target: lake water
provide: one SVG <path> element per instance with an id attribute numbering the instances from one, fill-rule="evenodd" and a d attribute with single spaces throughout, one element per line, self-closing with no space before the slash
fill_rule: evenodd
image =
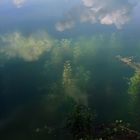
<path id="1" fill-rule="evenodd" d="M 48 0 L 44 1 L 22 0 L 1 0 L 0 3 L 0 138 L 3 140 L 8 140 L 12 139 L 17 140 L 58 140 L 72 139 L 64 129 L 65 120 L 70 112 L 73 110 L 75 104 L 82 104 L 90 107 L 93 112 L 96 112 L 95 124 L 109 123 L 118 120 L 122 120 L 131 124 L 132 128 L 136 130 L 140 130 L 139 96 L 140 90 L 140 78 L 136 78 L 133 82 L 130 77 L 134 77 L 137 70 L 131 67 L 134 62 L 140 63 L 140 18 L 139 13 L 140 4 L 138 0 L 133 1 L 123 0 L 107 0 L 107 4 L 102 0 L 76 0 L 72 2 L 71 0 Z M 117 57 L 119 55 L 131 61 L 129 65 L 123 62 Z M 129 88 L 138 89 L 130 95 Z"/>

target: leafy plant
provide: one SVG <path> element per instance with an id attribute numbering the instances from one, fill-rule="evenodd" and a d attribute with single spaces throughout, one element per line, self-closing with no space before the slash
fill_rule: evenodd
<path id="1" fill-rule="evenodd" d="M 94 115 L 93 115 L 88 107 L 84 105 L 76 105 L 74 109 L 70 115 L 68 117 L 66 121 L 66 127 L 72 135 L 73 135 L 74 139 L 78 140 L 82 139 L 83 140 L 91 140 L 93 136 L 93 125 Z"/>

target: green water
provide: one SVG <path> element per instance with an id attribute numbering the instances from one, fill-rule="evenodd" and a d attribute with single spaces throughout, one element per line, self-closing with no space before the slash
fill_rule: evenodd
<path id="1" fill-rule="evenodd" d="M 69 40 L 58 40 L 49 52 L 45 53 L 35 62 L 30 61 L 25 63 L 21 58 L 6 60 L 1 68 L 1 116 L 1 129 L 3 137 L 7 139 L 11 138 L 14 139 L 44 139 L 47 137 L 51 137 L 48 139 L 57 139 L 59 136 L 61 140 L 64 132 L 63 127 L 64 120 L 75 104 L 80 102 L 80 103 L 88 105 L 93 110 L 95 110 L 97 115 L 96 119 L 96 123 L 110 122 L 119 119 L 121 119 L 132 123 L 132 126 L 137 128 L 133 122 L 136 116 L 130 115 L 129 105 L 128 82 L 130 77 L 134 74 L 134 70 L 125 65 L 116 58 L 116 54 L 127 55 L 126 52 L 129 53 L 128 48 L 132 44 L 126 47 L 126 42 L 121 42 L 120 38 L 116 39 L 117 35 L 112 39 L 112 35 L 107 36 L 103 36 L 83 37 L 77 40 L 73 39 Z M 62 85 L 65 79 L 67 85 Z M 71 84 L 67 83 L 67 80 L 71 80 Z M 63 86 L 67 86 L 65 90 Z"/>
<path id="2" fill-rule="evenodd" d="M 138 7 L 131 4 L 126 0 L 123 2 L 117 2 L 118 6 L 114 6 L 106 11 L 117 9 L 127 6 L 130 10 L 123 18 L 131 13 L 133 18 L 125 25 L 126 20 L 118 23 L 115 19 L 111 25 L 105 22 L 97 20 L 95 24 L 88 22 L 85 23 L 79 20 L 81 10 L 82 3 L 76 4 L 82 1 L 78 0 L 71 2 L 67 5 L 63 4 L 63 0 L 59 3 L 54 1 L 48 1 L 43 6 L 43 1 L 36 3 L 31 1 L 24 6 L 19 4 L 11 3 L 7 1 L 0 3 L 0 18 L 1 22 L 0 27 L 0 140 L 54 140 L 72 140 L 72 136 L 68 133 L 64 127 L 67 116 L 73 109 L 76 104 L 81 104 L 89 107 L 96 114 L 95 121 L 95 125 L 114 122 L 116 120 L 122 120 L 131 124 L 131 128 L 140 131 L 139 94 L 139 77 L 135 79 L 131 79 L 135 74 L 136 70 L 120 61 L 116 56 L 129 57 L 134 56 L 133 61 L 140 63 L 140 36 Z M 62 25 L 57 30 L 56 26 L 59 20 L 61 24 L 67 21 L 66 16 L 69 22 L 72 18 L 72 27 L 68 24 L 63 31 Z M 134 89 L 137 88 L 137 93 L 129 94 L 130 88 Z M 121 29 L 117 28 L 124 22 L 125 27 Z M 89 7 L 82 7 L 86 11 Z M 101 17 L 99 13 L 95 16 Z"/>

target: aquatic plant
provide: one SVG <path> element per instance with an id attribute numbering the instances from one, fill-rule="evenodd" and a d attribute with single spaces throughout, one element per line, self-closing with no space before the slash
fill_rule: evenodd
<path id="1" fill-rule="evenodd" d="M 130 78 L 129 89 L 128 87 L 128 92 L 130 96 L 129 104 L 130 106 L 130 111 L 133 118 L 134 119 L 133 124 L 134 125 L 138 127 L 139 127 L 139 123 L 140 119 L 139 118 L 140 114 L 139 110 L 140 100 L 140 70 L 136 70 L 138 71 L 135 71 L 134 75 Z"/>
<path id="2" fill-rule="evenodd" d="M 69 87 L 72 83 L 72 70 L 71 65 L 69 61 L 66 61 L 64 64 L 63 77 L 63 85 L 65 86 L 69 85 Z"/>
<path id="3" fill-rule="evenodd" d="M 131 95 L 132 93 L 134 97 L 135 96 L 140 93 L 140 70 L 137 70 L 134 74 L 130 79 L 130 82 L 128 91 Z"/>
<path id="4" fill-rule="evenodd" d="M 134 75 L 131 77 L 130 76 L 129 83 L 128 93 L 134 95 L 132 96 L 137 96 L 140 92 L 140 63 L 136 62 L 133 61 L 133 57 L 121 57 L 119 54 L 117 57 L 120 61 L 134 69 L 135 71 Z"/>
<path id="5" fill-rule="evenodd" d="M 77 103 L 83 104 L 87 104 L 88 101 L 87 100 L 86 86 L 87 86 L 89 79 L 89 72 L 83 69 L 83 67 L 77 67 L 75 71 L 72 71 L 72 67 L 70 61 L 66 61 L 64 64 L 64 67 L 62 77 L 62 84 L 64 89 L 65 95 L 66 96 L 71 97 L 69 98 L 75 99 L 73 100 Z"/>
<path id="6" fill-rule="evenodd" d="M 127 65 L 131 68 L 134 69 L 134 74 L 127 80 L 129 80 L 128 87 L 129 101 L 128 99 L 129 103 L 129 112 L 130 116 L 134 119 L 132 119 L 133 121 L 133 125 L 138 126 L 139 126 L 139 119 L 140 121 L 139 117 L 140 115 L 139 111 L 140 99 L 140 64 L 139 62 L 135 62 L 133 61 L 133 57 L 121 57 L 120 55 L 116 57 L 122 62 Z"/>
<path id="7" fill-rule="evenodd" d="M 86 140 L 92 140 L 93 136 L 93 127 L 94 115 L 93 115 L 88 107 L 84 105 L 79 105 L 79 104 L 75 106 L 73 111 L 71 113 L 67 118 L 66 123 L 66 127 L 73 136 L 75 140 L 81 140 L 79 139 Z"/>
<path id="8" fill-rule="evenodd" d="M 119 55 L 115 56 L 122 62 L 135 70 L 139 70 L 140 68 L 140 63 L 136 62 L 133 61 L 133 57 L 123 57 Z"/>

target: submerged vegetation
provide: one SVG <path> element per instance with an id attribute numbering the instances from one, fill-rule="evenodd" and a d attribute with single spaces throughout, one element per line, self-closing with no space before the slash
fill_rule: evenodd
<path id="1" fill-rule="evenodd" d="M 20 34 L 16 33 L 14 34 L 2 36 L 0 40 L 4 47 L 0 47 L 0 61 L 2 61 L 1 68 L 0 66 L 2 80 L 1 85 L 1 101 L 8 97 L 9 97 L 10 107 L 10 111 L 7 111 L 7 114 L 11 114 L 10 118 L 7 118 L 1 126 L 0 126 L 5 133 L 14 133 L 14 129 L 11 130 L 12 122 L 16 123 L 15 129 L 17 129 L 21 132 L 29 134 L 30 136 L 37 139 L 42 138 L 56 139 L 57 135 L 60 139 L 64 139 L 68 135 L 61 132 L 62 125 L 65 118 L 67 119 L 66 126 L 70 133 L 72 138 L 78 140 L 90 140 L 94 139 L 105 140 L 114 137 L 114 140 L 118 140 L 118 133 L 125 138 L 124 133 L 128 134 L 130 130 L 121 122 L 110 123 L 116 120 L 125 120 L 132 123 L 132 128 L 139 130 L 138 126 L 140 121 L 135 119 L 138 119 L 140 115 L 138 110 L 139 104 L 140 79 L 139 64 L 137 63 L 133 63 L 130 59 L 118 57 L 120 60 L 134 69 L 135 75 L 131 70 L 131 75 L 129 74 L 130 68 L 125 66 L 116 59 L 116 55 L 120 54 L 124 56 L 128 54 L 121 51 L 127 49 L 122 39 L 115 34 L 109 35 L 98 35 L 91 37 L 81 37 L 74 39 L 64 39 L 60 40 L 50 37 L 45 33 L 34 36 L 27 38 Z M 15 106 L 18 106 L 23 114 L 24 118 L 21 119 L 20 114 Z M 90 112 L 89 108 L 96 111 L 96 115 Z M 131 112 L 130 117 L 125 117 L 130 114 L 128 113 Z M 14 110 L 15 114 L 10 113 Z M 128 78 L 130 83 L 128 86 Z M 18 99 L 18 103 L 14 101 Z M 67 118 L 67 114 L 71 114 Z M 131 45 L 133 42 L 129 41 Z M 136 137 L 135 133 L 133 138 Z"/>
<path id="2" fill-rule="evenodd" d="M 94 139 L 93 138 L 93 129 L 94 115 L 90 112 L 89 108 L 83 105 L 76 105 L 74 109 L 71 114 L 67 117 L 66 123 L 66 127 L 70 132 L 73 136 L 74 139 L 77 140 L 81 139 L 86 140 Z"/>
<path id="3" fill-rule="evenodd" d="M 135 140 L 140 139 L 140 46 L 140 0 L 0 0 L 0 140 Z"/>
<path id="4" fill-rule="evenodd" d="M 128 92 L 134 96 L 139 96 L 140 94 L 140 69 L 138 70 L 136 70 L 134 74 L 130 79 L 129 90 Z"/>
<path id="5" fill-rule="evenodd" d="M 96 121 L 96 117 L 95 113 L 92 113 L 90 109 L 86 106 L 82 105 L 76 105 L 74 108 L 74 109 L 71 114 L 68 115 L 66 122 L 66 127 L 69 132 L 73 135 L 73 138 L 71 139 L 78 140 L 135 140 L 133 139 L 138 140 L 140 139 L 140 133 L 136 131 L 130 129 L 130 124 L 128 123 L 126 123 L 121 120 L 116 120 L 114 123 L 100 124 L 97 125 L 95 122 Z"/>
<path id="6" fill-rule="evenodd" d="M 135 118 L 135 121 L 132 123 L 136 125 L 134 126 L 137 126 L 137 128 L 139 127 L 139 123 L 140 119 L 139 120 L 140 111 L 139 113 L 140 97 L 140 63 L 136 62 L 135 63 L 132 59 L 132 57 L 127 58 L 127 57 L 122 58 L 121 56 L 117 57 L 124 63 L 128 65 L 128 66 L 134 70 L 134 74 L 129 79 L 128 93 L 129 95 L 129 103 L 130 111 L 131 113 L 129 114 Z"/>

